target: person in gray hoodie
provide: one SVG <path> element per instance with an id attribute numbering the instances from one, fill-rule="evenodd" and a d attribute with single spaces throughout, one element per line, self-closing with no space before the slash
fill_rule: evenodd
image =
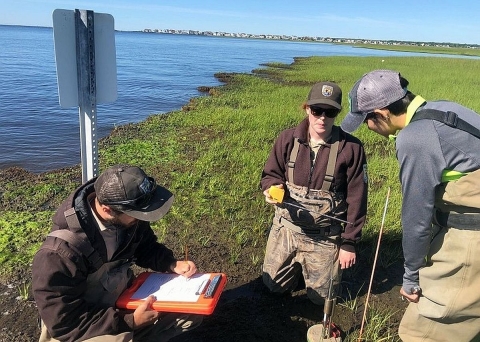
<path id="1" fill-rule="evenodd" d="M 480 337 L 480 255 L 480 145 L 480 117 L 475 111 L 450 101 L 426 101 L 408 90 L 408 82 L 399 72 L 391 70 L 373 70 L 356 82 L 349 94 L 350 110 L 340 125 L 344 131 L 353 133 L 363 122 L 371 130 L 385 137 L 395 139 L 396 153 L 400 168 L 400 179 L 402 191 L 402 218 L 404 266 L 403 283 L 400 292 L 403 298 L 410 302 L 399 327 L 399 335 L 403 341 L 413 342 L 420 341 L 478 341 Z"/>

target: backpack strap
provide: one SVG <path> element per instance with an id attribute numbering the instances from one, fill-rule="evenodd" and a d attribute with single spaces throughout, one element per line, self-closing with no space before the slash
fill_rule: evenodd
<path id="1" fill-rule="evenodd" d="M 458 116 L 455 112 L 448 111 L 444 111 L 432 109 L 423 109 L 415 113 L 410 122 L 423 119 L 429 119 L 439 121 L 451 127 L 459 129 L 464 131 L 480 139 L 480 130 L 474 126 L 460 118 Z"/>
<path id="2" fill-rule="evenodd" d="M 48 234 L 48 236 L 59 238 L 67 242 L 74 247 L 83 255 L 87 258 L 89 262 L 91 267 L 95 270 L 97 270 L 103 265 L 103 261 L 99 254 L 93 247 L 90 241 L 85 233 L 81 228 L 80 223 L 77 216 L 74 208 L 72 207 L 64 212 L 68 227 L 71 229 L 74 228 L 76 232 L 74 232 L 68 229 L 62 229 L 53 231 Z"/>
<path id="3" fill-rule="evenodd" d="M 330 147 L 329 159 L 328 161 L 326 173 L 322 186 L 322 190 L 330 191 L 329 190 L 334 180 L 334 173 L 336 164 L 339 145 L 339 132 L 338 127 L 334 126 L 332 129 L 332 143 Z M 288 167 L 287 175 L 288 177 L 288 181 L 293 182 L 293 177 L 295 164 L 298 154 L 299 147 L 300 143 L 297 137 L 294 140 L 294 145 L 290 155 L 289 161 L 287 165 Z"/>
<path id="4" fill-rule="evenodd" d="M 427 119 L 435 120 L 443 123 L 451 127 L 459 129 L 464 131 L 480 139 L 480 129 L 474 126 L 462 119 L 454 112 L 448 111 L 444 111 L 433 109 L 422 109 L 415 113 L 410 122 L 418 120 Z M 464 174 L 459 174 L 454 171 L 450 170 L 444 170 L 442 176 L 442 182 L 447 182 L 458 179 Z M 453 175 L 450 174 L 453 172 Z"/>
<path id="5" fill-rule="evenodd" d="M 332 183 L 334 180 L 334 173 L 336 164 L 339 145 L 339 133 L 338 128 L 334 126 L 332 129 L 332 143 L 330 147 L 329 159 L 328 162 L 326 172 L 322 186 L 322 190 L 329 191 Z"/>

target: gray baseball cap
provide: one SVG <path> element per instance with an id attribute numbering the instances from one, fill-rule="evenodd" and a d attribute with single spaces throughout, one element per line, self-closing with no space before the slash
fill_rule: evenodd
<path id="1" fill-rule="evenodd" d="M 400 73 L 392 70 L 375 70 L 366 74 L 359 80 L 355 84 L 349 94 L 350 111 L 345 117 L 341 124 L 341 128 L 346 132 L 350 133 L 356 130 L 364 121 L 368 113 L 372 112 L 376 109 L 381 109 L 403 98 L 407 93 L 407 88 L 402 88 L 400 77 Z"/>

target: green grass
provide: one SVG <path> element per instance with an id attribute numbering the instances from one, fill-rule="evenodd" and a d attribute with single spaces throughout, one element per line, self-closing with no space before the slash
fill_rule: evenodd
<path id="1" fill-rule="evenodd" d="M 0 218 L 0 265 L 2 265 L 2 273 L 13 273 L 15 269 L 22 268 L 30 264 L 33 255 L 38 247 L 38 242 L 43 240 L 48 230 L 50 220 L 52 212 L 40 211 L 35 213 L 25 212 L 3 212 Z"/>
<path id="2" fill-rule="evenodd" d="M 30 282 L 26 282 L 19 285 L 18 284 L 17 289 L 19 294 L 19 298 L 26 301 L 28 300 L 30 296 L 29 296 L 31 285 L 31 283 Z"/>
<path id="3" fill-rule="evenodd" d="M 418 53 L 443 54 L 455 55 L 474 56 L 480 56 L 480 49 L 476 48 L 458 47 L 430 46 L 401 45 L 385 45 L 363 44 L 357 44 L 354 46 L 365 48 L 385 50 L 396 51 L 414 52 Z"/>
<path id="4" fill-rule="evenodd" d="M 401 341 L 395 328 L 392 327 L 392 319 L 395 313 L 393 310 L 386 308 L 380 309 L 372 305 L 367 312 L 364 328 L 360 337 L 360 330 L 354 332 L 346 337 L 345 342 L 356 342 L 363 341 L 368 342 L 372 341 L 379 342 L 399 342 Z"/>
<path id="5" fill-rule="evenodd" d="M 101 141 L 99 155 L 101 169 L 115 163 L 131 163 L 139 165 L 155 175 L 159 182 L 171 188 L 176 195 L 176 204 L 166 219 L 155 224 L 167 234 L 170 224 L 180 224 L 188 230 L 196 225 L 199 217 L 207 218 L 213 226 L 226 227 L 225 234 L 217 233 L 216 239 L 229 240 L 233 237 L 239 246 L 249 241 L 257 244 L 271 215 L 270 207 L 266 206 L 258 186 L 263 165 L 275 139 L 281 130 L 294 125 L 303 118 L 301 104 L 313 83 L 320 80 L 335 80 L 344 90 L 343 103 L 347 104 L 347 93 L 354 82 L 366 72 L 378 68 L 388 68 L 398 70 L 411 82 L 410 89 L 428 99 L 445 99 L 457 101 L 480 112 L 480 99 L 475 92 L 479 88 L 480 60 L 416 57 L 312 57 L 297 59 L 296 63 L 283 67 L 277 63 L 271 63 L 263 69 L 274 80 L 250 75 L 235 75 L 230 84 L 216 88 L 213 96 L 194 98 L 189 104 L 190 110 L 152 116 L 141 123 L 117 127 L 109 137 Z M 54 178 L 47 173 L 41 182 L 33 185 L 2 183 L 2 203 L 16 202 L 16 213 L 10 213 L 1 208 L 0 261 L 11 271 L 21 261 L 27 262 L 51 224 L 47 221 L 58 203 L 78 184 L 65 180 L 59 183 L 57 173 Z M 385 233 L 397 242 L 400 234 L 400 188 L 397 177 L 398 168 L 395 158 L 394 144 L 362 127 L 355 134 L 364 142 L 368 157 L 369 183 L 368 221 L 363 233 L 366 239 L 375 238 L 379 229 L 387 188 L 393 189 L 385 225 Z M 195 229 L 191 234 L 197 241 L 206 241 L 214 237 Z M 23 227 L 16 235 L 11 233 L 12 227 Z M 336 122 L 340 122 L 346 112 L 346 107 Z M 387 256 L 383 261 L 389 263 Z"/>

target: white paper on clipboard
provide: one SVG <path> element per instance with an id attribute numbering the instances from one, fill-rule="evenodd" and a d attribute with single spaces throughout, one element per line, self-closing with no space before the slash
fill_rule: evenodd
<path id="1" fill-rule="evenodd" d="M 150 295 L 154 295 L 157 301 L 196 302 L 208 283 L 210 278 L 210 274 L 195 274 L 189 278 L 176 274 L 152 273 L 130 298 L 135 299 L 145 299 Z"/>

